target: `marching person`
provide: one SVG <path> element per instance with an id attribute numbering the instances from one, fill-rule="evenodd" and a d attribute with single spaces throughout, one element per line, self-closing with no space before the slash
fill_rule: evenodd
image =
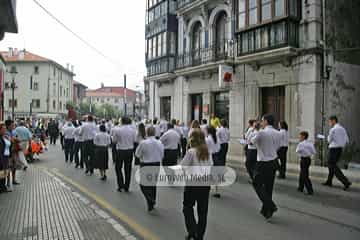
<path id="1" fill-rule="evenodd" d="M 173 124 L 174 128 L 175 131 L 179 134 L 180 138 L 180 140 L 178 146 L 178 157 L 180 158 L 182 156 L 181 153 L 182 149 L 181 145 L 181 141 L 183 137 L 183 133 L 182 129 L 179 125 L 179 121 L 178 121 L 175 119 L 174 119 L 170 122 Z"/>
<path id="2" fill-rule="evenodd" d="M 288 124 L 284 121 L 280 121 L 279 124 L 280 133 L 281 137 L 280 144 L 280 148 L 278 151 L 278 155 L 280 162 L 279 176 L 277 177 L 280 179 L 285 179 L 286 177 L 286 170 L 287 156 L 289 141 Z"/>
<path id="3" fill-rule="evenodd" d="M 111 128 L 110 133 L 111 138 L 112 142 L 111 144 L 112 156 L 113 163 L 115 164 L 116 162 L 117 156 L 118 158 L 117 153 L 116 144 L 113 139 L 114 133 L 115 130 L 119 128 L 119 121 L 117 120 L 114 121 L 114 126 Z"/>
<path id="4" fill-rule="evenodd" d="M 172 177 L 173 171 L 167 167 L 177 165 L 178 155 L 178 146 L 180 143 L 180 136 L 174 129 L 174 125 L 170 123 L 168 125 L 168 131 L 163 134 L 160 139 L 160 140 L 164 146 L 164 157 L 162 162 L 162 166 L 166 167 L 164 169 L 166 173 L 169 178 L 169 183 L 173 184 L 173 180 Z"/>
<path id="5" fill-rule="evenodd" d="M 107 179 L 106 172 L 107 168 L 108 170 L 108 162 L 109 156 L 108 149 L 111 144 L 111 138 L 109 134 L 108 135 L 106 127 L 103 123 L 99 128 L 100 132 L 96 134 L 94 140 L 95 150 L 94 169 L 99 169 L 101 177 L 101 180 L 105 181 Z"/>
<path id="6" fill-rule="evenodd" d="M 182 157 L 184 157 L 186 153 L 187 143 L 188 139 L 189 127 L 187 124 L 183 123 L 181 125 L 183 135 L 182 136 L 181 143 L 182 153 Z"/>
<path id="7" fill-rule="evenodd" d="M 211 155 L 213 160 L 213 165 L 216 166 L 224 166 L 222 160 L 221 158 L 220 160 L 220 145 L 215 128 L 211 126 L 208 126 L 206 130 L 207 134 L 208 134 L 206 138 L 205 137 L 206 144 Z M 218 191 L 218 187 L 216 184 L 215 188 L 215 192 L 213 196 L 216 198 L 220 198 L 221 196 L 219 192 Z"/>
<path id="8" fill-rule="evenodd" d="M 267 219 L 271 218 L 277 210 L 276 206 L 272 199 L 275 176 L 277 168 L 277 152 L 280 146 L 280 133 L 272 127 L 274 123 L 274 117 L 270 114 L 265 114 L 262 119 L 262 125 L 263 129 L 258 132 L 258 134 L 251 139 L 251 143 L 256 145 L 257 149 L 257 162 L 255 170 L 254 175 L 253 185 L 258 196 L 263 204 L 261 211 L 261 214 Z"/>
<path id="9" fill-rule="evenodd" d="M 51 144 L 56 145 L 56 141 L 58 137 L 59 132 L 58 125 L 55 120 L 51 119 L 50 120 L 50 121 L 48 125 L 48 133 L 50 137 L 50 146 Z"/>
<path id="10" fill-rule="evenodd" d="M 73 161 L 74 153 L 73 151 L 75 142 L 74 138 L 74 134 L 73 134 L 75 129 L 74 125 L 70 121 L 66 123 L 62 130 L 64 137 L 64 144 L 65 160 L 66 164 L 69 160 L 71 164 Z"/>
<path id="11" fill-rule="evenodd" d="M 6 120 L 5 123 L 7 130 L 6 134 L 8 138 L 11 142 L 11 156 L 9 160 L 9 167 L 11 171 L 12 183 L 13 185 L 17 185 L 19 184 L 16 180 L 16 171 L 17 169 L 21 169 L 21 164 L 19 164 L 18 151 L 21 149 L 16 149 L 19 140 L 16 138 L 15 125 L 14 121 L 12 120 Z M 7 187 L 10 188 L 11 186 L 10 175 L 8 175 Z"/>
<path id="12" fill-rule="evenodd" d="M 253 125 L 249 128 L 245 136 L 245 138 L 247 141 L 247 145 L 248 145 L 246 153 L 246 160 L 245 165 L 248 173 L 251 179 L 252 182 L 254 178 L 254 172 L 256 167 L 257 161 L 257 150 L 256 145 L 251 143 L 251 139 L 254 138 L 259 131 L 260 129 L 260 124 L 257 122 L 256 121 L 252 122 Z"/>
<path id="13" fill-rule="evenodd" d="M 8 188 L 6 183 L 8 175 L 9 165 L 9 160 L 11 152 L 11 142 L 6 135 L 6 127 L 4 123 L 0 123 L 0 193 L 5 192 L 7 192 L 12 191 Z"/>
<path id="14" fill-rule="evenodd" d="M 125 192 L 129 192 L 131 178 L 132 162 L 134 149 L 134 145 L 136 137 L 136 132 L 131 125 L 131 119 L 128 117 L 123 117 L 121 120 L 122 127 L 116 128 L 113 132 L 113 140 L 117 145 L 117 158 L 115 164 L 116 176 L 117 174 L 118 192 L 122 192 L 123 189 Z M 124 169 L 124 176 L 123 173 L 123 167 Z"/>
<path id="15" fill-rule="evenodd" d="M 198 120 L 194 120 L 191 122 L 191 126 L 190 129 L 188 133 L 188 137 L 189 139 L 191 135 L 194 130 L 199 129 L 200 129 L 200 124 Z"/>
<path id="16" fill-rule="evenodd" d="M 159 119 L 155 118 L 153 120 L 153 125 L 152 125 L 155 129 L 155 135 L 156 139 L 160 139 L 160 138 L 163 133 L 162 131 L 166 132 L 164 131 L 168 130 L 164 128 L 160 128 L 160 126 L 158 122 L 158 120 Z M 164 121 L 163 120 L 162 126 L 164 126 L 164 122 L 166 126 L 166 122 Z"/>
<path id="17" fill-rule="evenodd" d="M 202 119 L 201 122 L 200 128 L 202 132 L 203 132 L 206 137 L 207 135 L 207 127 L 208 129 L 207 119 Z"/>
<path id="18" fill-rule="evenodd" d="M 74 125 L 75 128 L 73 133 L 74 137 L 75 144 L 74 145 L 74 154 L 75 168 L 79 168 L 77 167 L 83 168 L 84 166 L 84 158 L 83 145 L 84 139 L 83 141 L 83 136 L 80 136 L 80 132 L 82 124 L 80 120 L 78 123 L 76 121 Z M 80 159 L 79 156 L 79 152 L 80 154 Z"/>
<path id="19" fill-rule="evenodd" d="M 93 169 L 94 151 L 94 146 L 93 141 L 97 132 L 97 128 L 93 118 L 90 114 L 87 118 L 87 122 L 83 123 L 80 130 L 80 134 L 83 138 L 84 161 L 86 169 L 85 174 L 87 174 L 92 175 L 94 171 Z"/>
<path id="20" fill-rule="evenodd" d="M 146 131 L 144 123 L 140 123 L 138 126 L 137 132 L 136 134 L 136 138 L 134 146 L 134 150 L 135 152 L 137 148 L 142 141 L 145 140 L 146 136 Z M 140 160 L 135 153 L 135 165 L 140 165 Z M 154 134 L 155 136 L 155 133 Z"/>
<path id="21" fill-rule="evenodd" d="M 329 171 L 328 178 L 326 182 L 323 185 L 332 187 L 332 182 L 334 174 L 338 180 L 344 185 L 344 190 L 348 190 L 352 183 L 348 180 L 341 170 L 336 164 L 340 161 L 343 149 L 349 140 L 346 130 L 339 124 L 336 116 L 331 116 L 329 119 L 329 124 L 331 128 L 329 132 L 328 138 L 329 148 L 328 167 Z"/>
<path id="22" fill-rule="evenodd" d="M 299 136 L 300 142 L 297 147 L 296 149 L 296 153 L 300 156 L 300 170 L 299 183 L 298 190 L 299 192 L 303 192 L 305 187 L 308 195 L 313 195 L 314 192 L 313 189 L 311 181 L 309 177 L 309 170 L 311 163 L 311 157 L 316 154 L 316 151 L 314 145 L 311 141 L 308 140 L 309 134 L 309 133 L 305 131 L 301 131 Z"/>
<path id="23" fill-rule="evenodd" d="M 222 119 L 220 122 L 220 128 L 217 129 L 217 133 L 218 139 L 220 146 L 219 159 L 222 165 L 225 166 L 226 164 L 226 160 L 229 146 L 230 138 L 230 133 L 227 120 L 226 119 Z"/>
<path id="24" fill-rule="evenodd" d="M 155 128 L 151 126 L 146 130 L 147 134 L 147 138 L 139 142 L 139 144 L 134 155 L 140 159 L 140 187 L 143 194 L 146 200 L 149 212 L 153 210 L 156 203 L 156 186 L 157 182 L 149 182 L 149 181 L 144 174 L 150 171 L 142 171 L 146 167 L 151 167 L 150 172 L 153 176 L 157 176 L 160 170 L 160 163 L 164 156 L 164 148 L 161 142 L 155 138 Z M 147 181 L 145 185 L 143 181 Z M 152 179 L 158 179 L 157 178 Z"/>
<path id="25" fill-rule="evenodd" d="M 187 184 L 184 189 L 183 200 L 183 212 L 185 220 L 185 223 L 188 234 L 186 237 L 187 240 L 203 240 L 205 234 L 207 223 L 208 207 L 210 187 L 204 183 L 202 186 Z M 188 149 L 184 158 L 179 164 L 184 167 L 185 174 L 194 174 L 197 176 L 205 176 L 210 172 L 209 168 L 213 165 L 212 157 L 206 144 L 204 135 L 200 129 L 196 129 L 190 134 L 189 144 L 190 148 Z M 197 206 L 197 211 L 198 221 L 196 222 L 194 211 L 195 203 Z"/>
<path id="26" fill-rule="evenodd" d="M 15 132 L 16 134 L 17 140 L 19 140 L 18 146 L 19 146 L 18 156 L 19 160 L 24 167 L 23 166 L 23 170 L 26 170 L 28 168 L 28 164 L 25 157 L 25 153 L 24 153 L 28 148 L 29 145 L 31 145 L 32 135 L 32 134 L 29 129 L 25 127 L 25 123 L 24 121 L 20 121 L 19 126 L 15 128 Z"/>

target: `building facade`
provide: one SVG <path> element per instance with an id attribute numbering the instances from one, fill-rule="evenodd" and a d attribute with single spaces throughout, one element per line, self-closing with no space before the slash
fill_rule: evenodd
<path id="1" fill-rule="evenodd" d="M 77 81 L 73 80 L 73 102 L 77 105 L 81 103 L 86 96 L 86 92 L 87 86 Z"/>
<path id="2" fill-rule="evenodd" d="M 5 118 L 10 118 L 12 115 L 12 107 L 14 104 L 15 118 L 21 118 L 39 115 L 54 114 L 52 115 L 64 116 L 67 112 L 66 104 L 72 101 L 73 97 L 73 79 L 74 73 L 70 70 L 63 67 L 54 61 L 37 55 L 24 50 L 19 50 L 10 48 L 8 52 L 0 52 L 7 64 L 7 71 L 5 75 L 4 88 L 4 110 Z M 14 77 L 15 86 L 14 93 L 14 101 L 12 98 L 12 85 L 13 77 L 10 73 L 13 68 L 17 73 Z"/>
<path id="3" fill-rule="evenodd" d="M 122 114 L 126 114 L 132 116 L 136 116 L 138 113 L 139 100 L 141 99 L 139 96 L 140 93 L 130 89 L 121 87 L 105 86 L 102 84 L 101 88 L 93 90 L 86 90 L 86 96 L 83 100 L 84 103 L 88 103 L 92 106 L 100 107 L 106 104 L 110 105 L 114 107 Z M 126 112 L 125 109 L 125 102 L 126 104 Z"/>
<path id="4" fill-rule="evenodd" d="M 236 140 L 242 137 L 247 127 L 248 119 L 257 118 L 266 113 L 273 113 L 277 121 L 284 120 L 289 123 L 291 142 L 289 154 L 292 160 L 295 160 L 294 148 L 299 130 L 308 130 L 313 140 L 317 134 L 327 132 L 326 118 L 332 114 L 339 114 L 340 120 L 346 123 L 352 140 L 358 147 L 360 142 L 358 127 L 347 119 L 355 111 L 355 107 L 337 112 L 335 105 L 328 104 L 335 92 L 329 89 L 334 72 L 327 74 L 326 70 L 331 56 L 324 50 L 323 15 L 323 1 L 319 0 L 310 1 L 290 0 L 235 0 L 231 1 L 215 0 L 179 0 L 176 12 L 178 22 L 175 70 L 158 74 L 149 74 L 145 81 L 148 85 L 149 111 L 149 118 L 158 117 L 167 119 L 174 118 L 187 122 L 196 119 L 209 118 L 211 113 L 215 113 L 218 117 L 228 119 L 230 124 L 231 138 L 230 155 L 240 155 L 242 149 Z M 355 88 L 348 100 L 355 103 L 359 98 L 359 83 L 355 79 L 360 68 L 356 65 L 349 66 L 344 62 L 341 71 L 344 85 L 333 83 L 332 87 L 340 90 L 349 84 Z M 230 74 L 230 81 L 224 84 L 223 69 L 230 69 L 225 73 Z M 319 162 L 325 162 L 322 155 Z M 332 62 L 334 66 L 339 63 Z"/>

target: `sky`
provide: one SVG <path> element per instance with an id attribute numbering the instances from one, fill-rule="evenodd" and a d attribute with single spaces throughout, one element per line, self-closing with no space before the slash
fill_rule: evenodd
<path id="1" fill-rule="evenodd" d="M 66 67 L 67 62 L 74 66 L 76 75 L 74 79 L 83 83 L 92 89 L 99 88 L 102 82 L 107 86 L 123 86 L 123 75 L 127 73 L 127 87 L 138 90 L 143 89 L 143 78 L 146 73 L 144 55 L 145 57 L 145 0 L 105 0 L 101 1 L 91 0 L 38 0 L 38 2 L 76 33 L 108 57 L 105 58 L 94 51 L 79 40 L 49 16 L 32 0 L 19 0 L 17 4 L 17 17 L 19 29 L 19 34 L 6 33 L 4 39 L 0 43 L 0 50 L 5 51 L 10 47 L 26 50 L 33 53 L 53 60 Z"/>

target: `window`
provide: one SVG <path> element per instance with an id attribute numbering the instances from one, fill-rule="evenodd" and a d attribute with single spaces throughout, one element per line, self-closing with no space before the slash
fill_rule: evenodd
<path id="1" fill-rule="evenodd" d="M 193 50 L 197 50 L 200 49 L 201 45 L 201 25 L 199 21 L 198 24 L 197 22 L 193 29 L 192 44 L 192 48 Z"/>
<path id="2" fill-rule="evenodd" d="M 169 32 L 170 38 L 170 54 L 175 55 L 176 51 L 176 34 L 175 32 L 171 32 L 170 34 Z M 164 47 L 166 48 L 166 43 Z"/>
<path id="3" fill-rule="evenodd" d="M 258 23 L 258 4 L 257 0 L 249 0 L 249 25 L 254 25 Z"/>
<path id="4" fill-rule="evenodd" d="M 154 38 L 153 36 L 152 43 L 152 48 L 153 46 L 152 53 L 152 57 L 155 58 L 156 58 L 157 50 L 156 52 L 157 40 L 157 36 L 155 36 Z"/>
<path id="5" fill-rule="evenodd" d="M 33 85 L 33 90 L 37 91 L 38 89 L 39 91 L 39 83 L 38 82 L 34 82 Z"/>
<path id="6" fill-rule="evenodd" d="M 227 34 L 226 27 L 227 17 L 225 12 L 222 12 L 218 17 L 216 21 L 216 38 L 215 36 L 216 52 L 218 54 L 220 54 L 225 52 L 225 42 Z"/>
<path id="7" fill-rule="evenodd" d="M 275 0 L 275 16 L 277 17 L 285 15 L 285 0 Z"/>
<path id="8" fill-rule="evenodd" d="M 104 103 L 104 98 L 101 98 L 101 103 Z"/>
<path id="9" fill-rule="evenodd" d="M 56 93 L 56 83 L 53 83 L 53 96 L 54 96 L 58 95 Z"/>
<path id="10" fill-rule="evenodd" d="M 239 29 L 244 28 L 246 25 L 246 0 L 239 0 L 239 7 L 238 5 L 239 10 L 238 21 L 238 25 Z"/>
<path id="11" fill-rule="evenodd" d="M 57 101 L 53 100 L 53 108 L 55 111 L 56 107 L 56 102 Z"/>
<path id="12" fill-rule="evenodd" d="M 158 57 L 162 56 L 162 52 L 161 54 L 162 48 L 162 34 L 161 34 L 156 38 L 158 38 L 157 45 L 157 55 Z"/>
<path id="13" fill-rule="evenodd" d="M 62 86 L 60 86 L 60 97 L 62 97 Z"/>
<path id="14" fill-rule="evenodd" d="M 53 70 L 53 75 L 55 78 L 56 74 L 56 67 L 54 67 Z"/>
<path id="15" fill-rule="evenodd" d="M 62 110 L 62 102 L 60 100 L 59 105 L 59 110 Z"/>
<path id="16" fill-rule="evenodd" d="M 5 89 L 7 89 L 11 88 L 11 86 L 10 82 L 5 82 L 5 86 L 4 84 Z"/>
<path id="17" fill-rule="evenodd" d="M 261 17 L 262 22 L 270 20 L 272 16 L 271 5 L 271 1 L 273 0 L 262 0 L 262 4 Z"/>
<path id="18" fill-rule="evenodd" d="M 39 74 L 39 66 L 35 66 L 34 69 L 34 74 Z"/>
<path id="19" fill-rule="evenodd" d="M 163 33 L 162 34 L 163 43 L 162 48 L 163 48 L 162 52 L 163 50 L 163 55 L 166 55 L 167 53 L 167 33 L 165 32 Z"/>
<path id="20" fill-rule="evenodd" d="M 119 103 L 119 99 L 117 98 L 115 98 L 114 102 L 117 103 Z"/>
<path id="21" fill-rule="evenodd" d="M 40 108 L 40 99 L 33 99 L 32 102 L 32 108 Z"/>
<path id="22" fill-rule="evenodd" d="M 11 107 L 17 108 L 17 99 L 14 100 L 14 105 L 12 99 L 10 99 L 9 102 L 9 108 L 13 108 Z"/>

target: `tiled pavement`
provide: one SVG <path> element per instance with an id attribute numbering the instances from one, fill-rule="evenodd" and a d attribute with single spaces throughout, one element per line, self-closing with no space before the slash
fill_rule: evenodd
<path id="1" fill-rule="evenodd" d="M 35 167 L 31 167 L 26 173 L 19 175 L 20 185 L 15 187 L 13 193 L 0 194 L 0 239 L 3 240 L 96 240 L 116 240 L 132 240 L 137 238 L 132 235 L 121 225 L 104 211 L 99 208 L 85 197 L 75 191 L 55 176 L 43 169 Z"/>

